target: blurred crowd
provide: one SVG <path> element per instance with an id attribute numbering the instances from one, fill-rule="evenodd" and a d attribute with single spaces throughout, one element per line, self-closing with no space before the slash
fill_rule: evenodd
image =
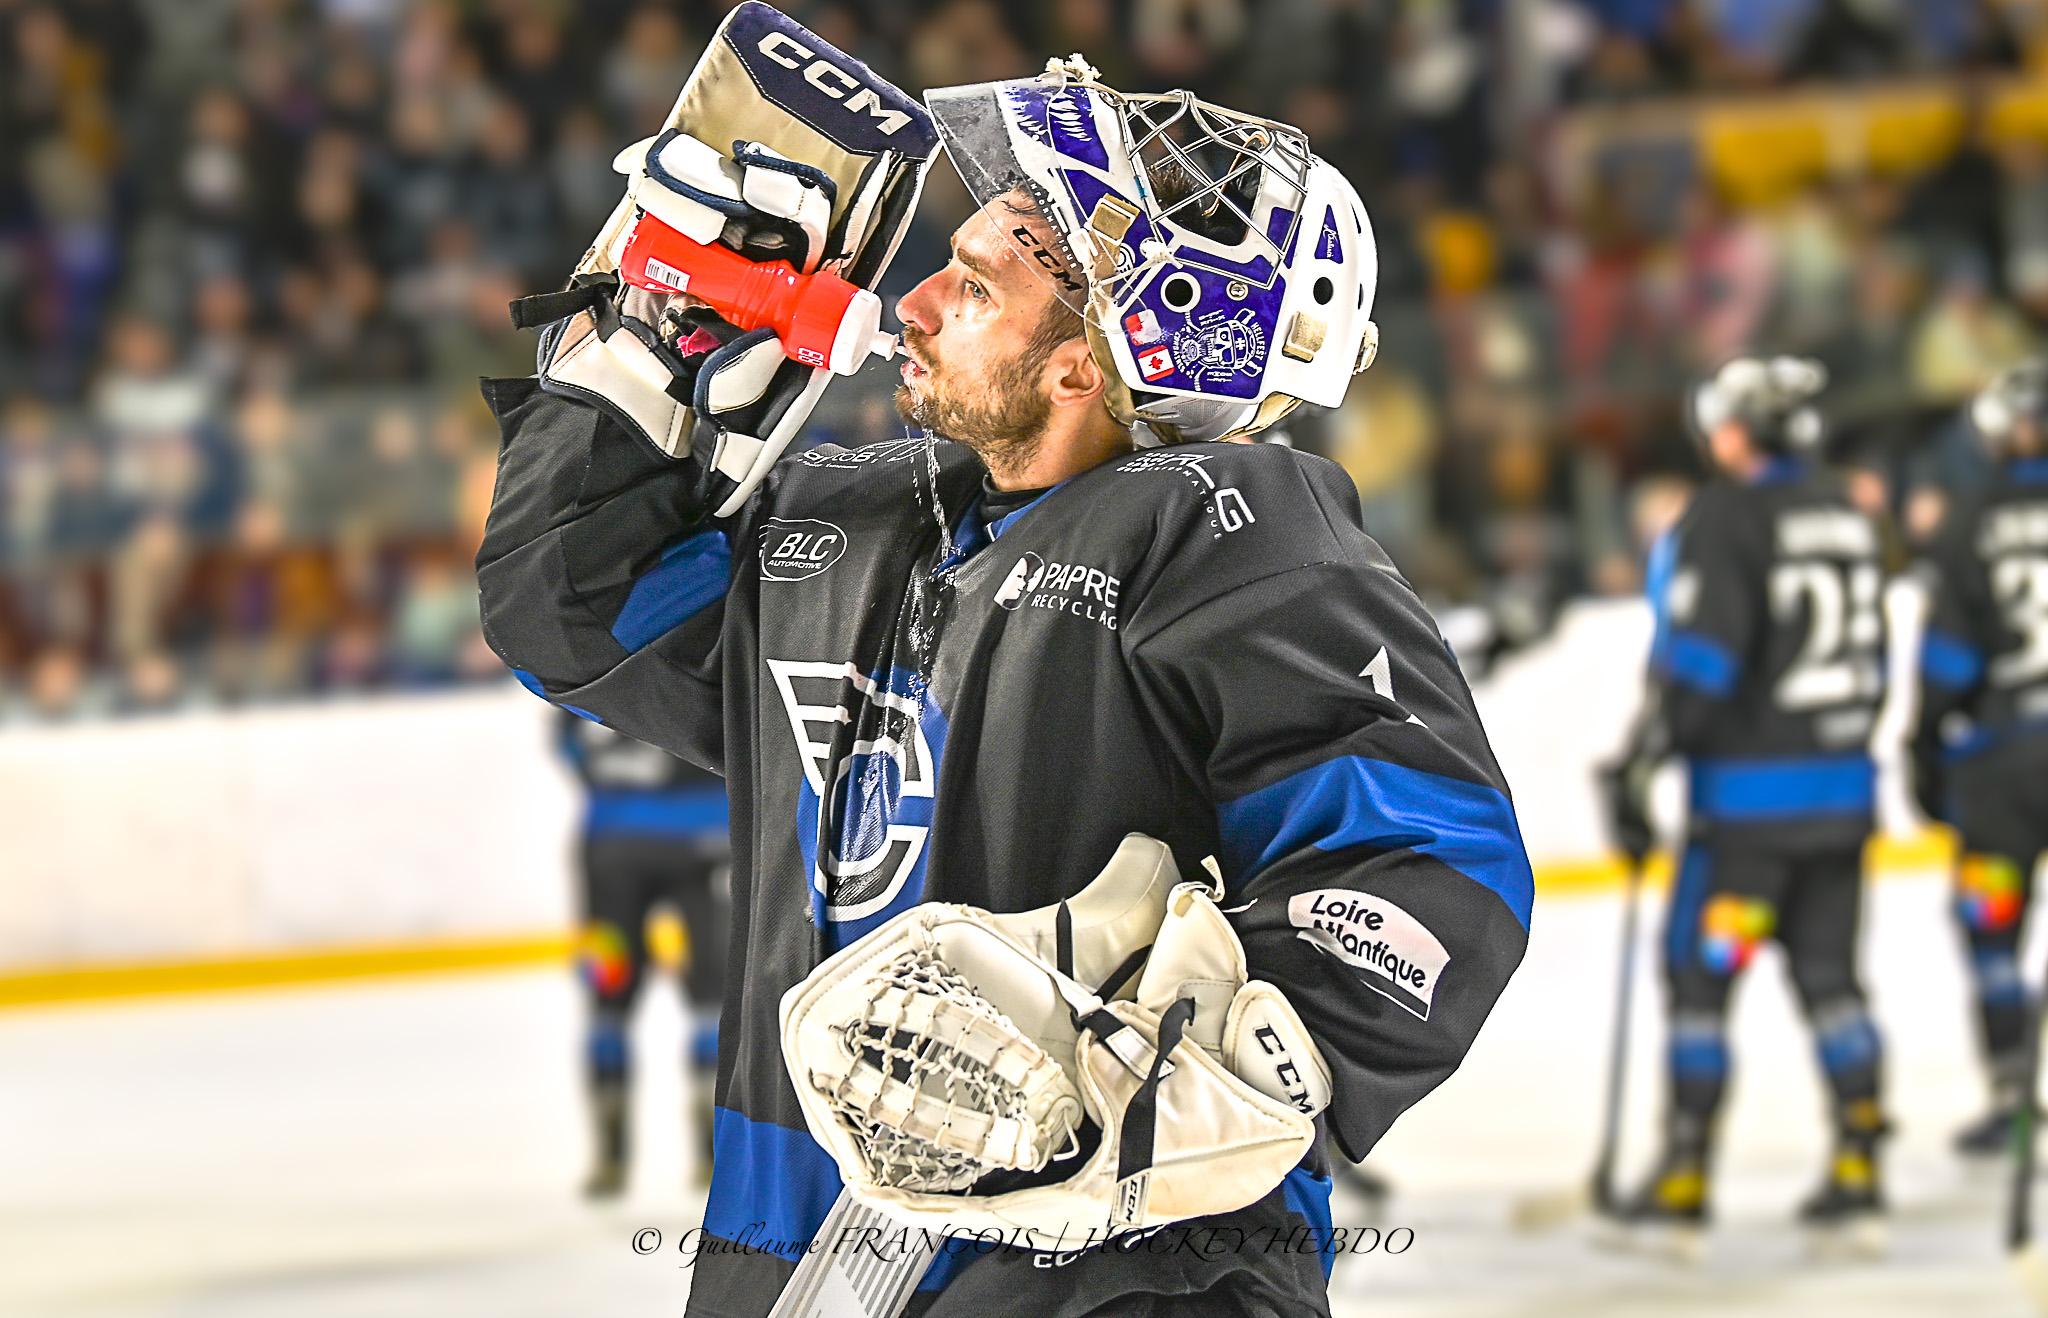
<path id="1" fill-rule="evenodd" d="M 470 565 L 488 503 L 495 438 L 475 378 L 530 370 L 531 344 L 508 325 L 508 299 L 557 285 L 619 196 L 610 157 L 663 118 L 724 7 L 630 0 L 0 0 L 0 720 L 463 680 L 500 671 L 478 640 Z M 1361 188 L 1379 232 L 1383 355 L 1342 411 L 1301 421 L 1290 436 L 1352 470 L 1375 530 L 1425 591 L 1440 599 L 1513 598 L 1536 612 L 1565 595 L 1634 587 L 1631 489 L 1689 464 L 1674 389 L 1687 374 L 1748 346 L 1813 352 L 1835 372 L 1847 446 L 1895 479 L 1962 462 L 1940 439 L 1958 400 L 2048 332 L 2048 134 L 1989 130 L 1991 97 L 2027 79 L 2044 6 L 2008 0 L 915 0 L 848 0 L 782 6 L 909 89 L 1031 73 L 1053 52 L 1083 51 L 1115 86 L 1178 87 L 1298 124 Z M 1953 139 L 1911 169 L 1864 169 L 1853 158 L 1762 198 L 1729 186 L 1700 152 L 1701 107 L 1808 86 L 1879 86 L 1935 82 L 1956 106 Z M 940 261 L 964 198 L 942 166 L 892 276 L 902 288 Z M 894 431 L 884 380 L 874 373 L 829 395 L 819 429 L 858 442 Z"/>

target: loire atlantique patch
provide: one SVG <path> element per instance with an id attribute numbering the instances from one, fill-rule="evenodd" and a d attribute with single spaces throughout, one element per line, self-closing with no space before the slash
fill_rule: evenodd
<path id="1" fill-rule="evenodd" d="M 1297 936 L 1364 972 L 1366 985 L 1424 1020 L 1429 1016 L 1435 988 L 1450 955 L 1438 939 L 1419 921 L 1397 905 L 1382 898 L 1347 889 L 1320 889 L 1293 894 L 1288 901 L 1289 920 L 1299 930 Z"/>

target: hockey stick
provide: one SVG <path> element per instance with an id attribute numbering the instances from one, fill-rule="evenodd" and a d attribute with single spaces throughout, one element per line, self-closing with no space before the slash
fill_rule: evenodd
<path id="1" fill-rule="evenodd" d="M 2043 994 L 2048 992 L 2048 978 L 2030 1005 L 2026 1055 L 2023 1070 L 2025 1078 L 2014 1120 L 2013 1143 L 2014 1159 L 2005 1226 L 2005 1246 L 2020 1284 L 2032 1300 L 2037 1311 L 2048 1315 L 2048 1254 L 2033 1234 L 2031 1222 L 2035 1172 L 2039 1072 L 2044 1008 Z"/>
<path id="2" fill-rule="evenodd" d="M 1572 1189 L 1523 1199 L 1515 1204 L 1511 1220 L 1516 1230 L 1525 1232 L 1546 1230 L 1591 1211 L 1607 1213 L 1617 1201 L 1614 1180 L 1622 1118 L 1635 973 L 1635 948 L 1645 867 L 1643 857 L 1631 855 L 1626 874 L 1616 1010 L 1610 1040 L 1603 1126 L 1593 1169 L 1586 1183 Z"/>
<path id="3" fill-rule="evenodd" d="M 769 1318 L 897 1318 L 936 1254 L 936 1241 L 927 1232 L 901 1230 L 886 1215 L 856 1203 L 848 1192 L 842 1190 L 770 1313 Z"/>

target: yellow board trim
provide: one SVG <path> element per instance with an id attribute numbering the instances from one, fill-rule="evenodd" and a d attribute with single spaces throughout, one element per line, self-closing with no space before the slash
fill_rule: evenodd
<path id="1" fill-rule="evenodd" d="M 362 945 L 183 960 L 32 967 L 0 972 L 0 1009 L 87 1001 L 266 988 L 341 980 L 527 967 L 546 962 L 568 963 L 575 947 L 572 931 L 495 938 Z M 1943 830 L 1929 830 L 1908 838 L 1877 837 L 1866 855 L 1872 873 L 1944 871 L 1954 860 L 1953 836 Z M 1582 896 L 1613 890 L 1626 874 L 1620 858 L 1543 865 L 1536 870 L 1536 890 L 1543 896 Z M 1655 884 L 1668 883 L 1672 868 L 1668 854 L 1651 858 L 1646 876 Z M 681 951 L 672 932 L 663 951 Z"/>
<path id="2" fill-rule="evenodd" d="M 520 967 L 548 961 L 567 961 L 572 951 L 573 937 L 566 932 L 501 938 L 349 946 L 197 959 L 33 967 L 0 973 L 0 1008 L 147 996 L 251 989 L 339 980 Z"/>

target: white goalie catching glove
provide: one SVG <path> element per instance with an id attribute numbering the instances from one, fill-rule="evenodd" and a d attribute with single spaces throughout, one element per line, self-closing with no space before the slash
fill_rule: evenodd
<path id="1" fill-rule="evenodd" d="M 1028 913 L 997 915 L 966 905 L 927 903 L 905 912 L 819 965 L 781 1004 L 783 1053 L 811 1132 L 833 1156 L 852 1197 L 909 1224 L 959 1233 L 994 1230 L 1031 1249 L 1069 1249 L 1117 1234 L 1245 1207 L 1273 1189 L 1307 1152 L 1331 1090 L 1328 1068 L 1293 1008 L 1273 985 L 1249 979 L 1242 946 L 1205 883 L 1179 883 L 1168 847 L 1132 833 L 1098 877 L 1074 899 Z"/>
<path id="2" fill-rule="evenodd" d="M 627 191 L 562 290 L 514 303 L 515 324 L 544 328 L 538 355 L 542 387 L 596 403 L 673 458 L 705 447 L 713 514 L 736 512 L 806 421 L 834 372 L 849 373 L 870 349 L 881 310 L 873 294 L 907 227 L 938 139 L 923 106 L 782 14 L 752 0 L 729 13 L 679 96 L 661 133 L 621 151 L 614 165 L 630 178 Z M 786 261 L 802 275 L 828 273 L 859 289 L 843 342 L 796 361 L 769 324 L 742 331 L 684 289 L 692 282 L 686 261 L 647 259 L 656 235 L 669 244 L 715 246 L 760 263 Z"/>

